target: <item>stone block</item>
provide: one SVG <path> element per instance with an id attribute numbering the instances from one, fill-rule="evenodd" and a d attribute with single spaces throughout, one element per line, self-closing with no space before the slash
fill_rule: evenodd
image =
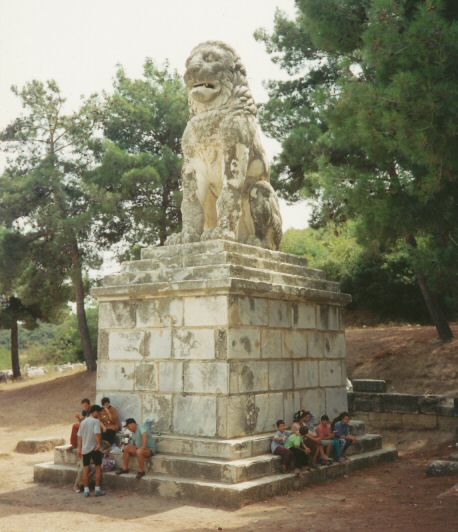
<path id="1" fill-rule="evenodd" d="M 307 333 L 308 357 L 313 358 L 323 358 L 325 354 L 324 347 L 324 334 L 320 332 L 314 331 Z"/>
<path id="2" fill-rule="evenodd" d="M 279 329 L 261 329 L 261 358 L 281 358 L 283 353 L 282 338 L 282 331 Z"/>
<path id="3" fill-rule="evenodd" d="M 246 361 L 242 362 L 230 362 L 229 393 L 241 393 L 267 391 L 268 389 L 268 363 L 259 361 Z"/>
<path id="4" fill-rule="evenodd" d="M 426 470 L 426 474 L 429 476 L 437 476 L 454 475 L 458 474 L 458 463 L 454 461 L 440 460 L 434 460 L 427 465 Z"/>
<path id="5" fill-rule="evenodd" d="M 21 440 L 17 443 L 15 451 L 19 453 L 30 454 L 51 451 L 57 446 L 65 444 L 65 439 L 56 437 L 54 438 L 37 438 L 31 439 Z"/>
<path id="6" fill-rule="evenodd" d="M 301 409 L 310 411 L 317 419 L 325 410 L 325 390 L 322 388 L 316 388 L 312 389 L 300 391 L 300 407 Z"/>
<path id="7" fill-rule="evenodd" d="M 142 404 L 143 420 L 148 419 L 152 419 L 154 429 L 158 431 L 167 433 L 172 431 L 172 395 L 147 393 L 142 396 Z M 181 411 L 181 415 L 185 415 L 185 413 Z"/>
<path id="8" fill-rule="evenodd" d="M 269 361 L 269 391 L 284 390 L 291 390 L 293 387 L 293 365 L 292 361 L 287 360 L 283 361 Z"/>
<path id="9" fill-rule="evenodd" d="M 109 332 L 108 348 L 109 360 L 142 360 L 145 349 L 145 333 L 141 331 L 130 331 L 128 332 L 114 331 Z"/>
<path id="10" fill-rule="evenodd" d="M 216 434 L 216 397 L 193 395 L 175 395 L 173 401 L 174 401 L 173 410 L 173 424 L 174 432 L 184 435 L 214 437 Z"/>
<path id="11" fill-rule="evenodd" d="M 371 427 L 378 427 L 382 428 L 386 430 L 395 429 L 399 429 L 403 428 L 402 419 L 401 415 L 394 415 L 391 413 L 369 412 L 369 423 Z"/>
<path id="12" fill-rule="evenodd" d="M 236 296 L 230 297 L 229 306 L 229 325 L 232 326 L 259 326 L 268 325 L 269 314 L 268 313 L 268 300 L 263 298 Z"/>
<path id="13" fill-rule="evenodd" d="M 413 412 L 419 412 L 418 396 L 406 394 L 384 394 L 382 397 L 382 403 L 384 412 L 404 412 L 408 413 Z"/>
<path id="14" fill-rule="evenodd" d="M 153 358 L 155 359 L 170 358 L 172 353 L 172 328 L 160 328 L 158 329 L 150 329 L 147 334 L 147 357 Z"/>
<path id="15" fill-rule="evenodd" d="M 323 330 L 341 330 L 340 321 L 340 308 L 336 306 L 332 305 L 318 305 L 317 310 L 317 328 Z"/>
<path id="16" fill-rule="evenodd" d="M 324 336 L 324 353 L 327 358 L 345 358 L 346 354 L 346 344 L 345 337 L 343 333 L 326 333 Z"/>
<path id="17" fill-rule="evenodd" d="M 307 329 L 312 329 L 316 328 L 316 309 L 314 304 L 310 303 L 292 303 L 292 326 L 296 328 Z"/>
<path id="18" fill-rule="evenodd" d="M 159 298 L 155 299 L 148 299 L 137 302 L 136 317 L 137 327 L 151 328 L 154 327 L 162 327 L 181 326 L 183 323 L 183 300 L 176 298 Z"/>
<path id="19" fill-rule="evenodd" d="M 342 412 L 347 411 L 348 407 L 347 400 L 347 393 L 344 387 L 338 388 L 330 388 L 326 389 L 325 395 L 326 401 L 326 406 L 325 410 L 327 415 L 332 419 L 338 416 Z"/>
<path id="20" fill-rule="evenodd" d="M 287 424 L 291 423 L 293 420 L 293 414 L 301 408 L 301 404 L 300 393 L 299 391 L 287 391 L 283 393 L 284 414 L 284 418 Z"/>
<path id="21" fill-rule="evenodd" d="M 174 358 L 183 359 L 215 359 L 215 334 L 213 329 L 190 329 L 182 328 L 180 329 L 175 329 L 173 335 L 173 354 Z"/>
<path id="22" fill-rule="evenodd" d="M 110 392 L 109 396 L 111 404 L 116 408 L 122 421 L 130 417 L 142 422 L 144 421 L 142 414 L 141 396 L 137 393 L 117 392 Z M 97 400 L 99 405 L 102 397 L 105 396 L 105 393 L 97 393 Z M 154 426 L 153 430 L 157 430 Z"/>
<path id="23" fill-rule="evenodd" d="M 184 363 L 184 392 L 191 393 L 208 393 L 227 394 L 228 392 L 229 370 L 227 362 L 201 362 L 191 361 Z"/>
<path id="24" fill-rule="evenodd" d="M 97 390 L 111 391 L 124 390 L 134 390 L 134 375 L 135 367 L 134 362 L 108 362 L 102 361 L 98 363 L 97 374 Z"/>
<path id="25" fill-rule="evenodd" d="M 442 396 L 435 396 L 429 395 L 431 396 L 421 396 L 418 398 L 419 412 L 425 414 L 434 414 L 438 413 L 439 408 L 446 399 Z"/>
<path id="26" fill-rule="evenodd" d="M 285 330 L 283 333 L 283 352 L 285 357 L 290 358 L 305 358 L 307 355 L 307 334 L 305 331 Z"/>
<path id="27" fill-rule="evenodd" d="M 134 386 L 136 390 L 151 391 L 156 391 L 158 387 L 157 371 L 157 367 L 155 363 L 136 363 L 134 376 L 135 382 Z"/>
<path id="28" fill-rule="evenodd" d="M 257 422 L 260 410 L 257 405 L 256 407 L 254 395 L 243 395 L 227 396 L 227 437 L 230 438 L 241 436 L 253 433 L 257 427 Z"/>
<path id="29" fill-rule="evenodd" d="M 97 346 L 97 357 L 98 361 L 103 360 L 108 360 L 109 340 L 109 333 L 105 330 L 99 329 L 98 333 Z"/>
<path id="30" fill-rule="evenodd" d="M 159 391 L 167 393 L 180 393 L 184 391 L 183 374 L 183 361 L 161 361 L 159 364 Z"/>
<path id="31" fill-rule="evenodd" d="M 383 411 L 382 396 L 378 394 L 374 394 L 353 392 L 351 402 L 351 409 L 354 411 L 381 412 Z"/>
<path id="32" fill-rule="evenodd" d="M 109 302 L 103 302 L 99 303 L 99 328 L 131 328 L 135 327 L 135 301 L 111 301 Z"/>
<path id="33" fill-rule="evenodd" d="M 352 379 L 353 389 L 354 392 L 377 393 L 386 393 L 387 387 L 386 381 L 382 380 L 374 379 Z"/>
<path id="34" fill-rule="evenodd" d="M 227 348 L 227 359 L 233 359 L 237 358 L 239 359 L 260 358 L 260 330 L 255 328 L 251 329 L 247 328 L 240 328 L 236 329 L 228 329 Z"/>
<path id="35" fill-rule="evenodd" d="M 270 300 L 269 305 L 269 323 L 270 327 L 291 327 L 291 321 L 292 321 L 290 304 L 286 301 L 276 300 Z"/>
<path id="36" fill-rule="evenodd" d="M 320 386 L 324 387 L 333 386 L 338 386 L 342 385 L 342 365 L 340 360 L 328 360 L 324 361 L 319 361 L 319 380 Z"/>
<path id="37" fill-rule="evenodd" d="M 270 393 L 268 394 L 260 394 L 255 396 L 255 404 L 258 411 L 256 426 L 256 432 L 273 432 L 275 429 L 275 420 L 284 418 L 285 412 L 284 413 L 283 393 Z"/>
<path id="38" fill-rule="evenodd" d="M 312 360 L 302 360 L 298 361 L 294 361 L 294 389 L 309 388 L 315 388 L 319 385 L 318 365 L 318 361 Z"/>
<path id="39" fill-rule="evenodd" d="M 203 296 L 201 297 L 187 297 L 184 301 L 184 322 L 186 326 L 227 326 L 228 322 L 228 300 L 227 296 Z"/>

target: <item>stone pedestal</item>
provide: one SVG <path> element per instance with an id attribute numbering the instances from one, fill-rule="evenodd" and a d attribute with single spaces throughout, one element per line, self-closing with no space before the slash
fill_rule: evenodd
<path id="1" fill-rule="evenodd" d="M 226 241 L 210 241 L 204 243 L 144 249 L 141 260 L 123 264 L 121 273 L 105 278 L 103 287 L 93 290 L 100 303 L 97 396 L 108 395 L 123 418 L 152 419 L 154 429 L 163 433 L 156 438 L 158 452 L 147 466 L 146 475 L 140 480 L 135 480 L 136 460 L 130 460 L 131 473 L 117 477 L 113 472 L 103 474 L 106 487 L 197 501 L 204 504 L 236 507 L 318 482 L 334 479 L 366 466 L 396 458 L 396 449 L 382 447 L 382 437 L 365 433 L 364 423 L 353 421 L 351 429 L 359 441 L 351 447 L 349 461 L 307 472 L 301 477 L 280 472 L 279 457 L 270 453 L 270 442 L 276 419 L 283 418 L 290 423 L 293 412 L 301 407 L 318 415 L 327 412 L 330 417 L 347 408 L 344 334 L 341 310 L 350 297 L 340 293 L 337 284 L 325 280 L 322 272 L 308 268 L 304 258 Z M 69 483 L 75 479 L 77 456 L 66 447 L 56 448 L 54 463 L 36 464 L 33 478 L 38 482 Z M 114 456 L 121 467 L 121 455 Z"/>
<path id="2" fill-rule="evenodd" d="M 341 308 L 350 300 L 348 295 L 340 293 L 338 284 L 325 280 L 323 272 L 308 268 L 306 260 L 292 255 L 227 241 L 209 241 L 200 243 L 142 250 L 142 260 L 124 263 L 120 274 L 105 277 L 103 286 L 92 291 L 99 302 L 99 359 L 97 385 L 98 396 L 108 395 L 124 416 L 153 420 L 155 429 L 167 435 L 228 439 L 273 432 L 275 420 L 283 417 L 289 422 L 294 411 L 302 407 L 318 415 L 326 412 L 330 417 L 347 408 L 346 392 L 345 343 Z"/>

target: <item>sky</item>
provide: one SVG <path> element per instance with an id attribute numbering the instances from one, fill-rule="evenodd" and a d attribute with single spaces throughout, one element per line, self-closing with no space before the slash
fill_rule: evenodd
<path id="1" fill-rule="evenodd" d="M 256 102 L 264 102 L 268 97 L 263 85 L 264 80 L 284 78 L 285 74 L 272 63 L 262 44 L 254 41 L 253 32 L 261 26 L 271 30 L 276 7 L 290 15 L 294 15 L 294 0 L 132 0 L 128 2 L 119 0 L 0 0 L 0 130 L 22 112 L 18 100 L 10 91 L 11 85 L 21 85 L 32 79 L 55 79 L 66 97 L 68 109 L 76 108 L 81 96 L 110 89 L 117 64 L 122 64 L 129 76 L 140 76 L 145 58 L 151 57 L 158 62 L 168 61 L 172 67 L 183 73 L 185 60 L 191 49 L 200 42 L 211 39 L 222 40 L 232 45 L 239 53 L 247 69 L 249 83 Z M 306 226 L 310 210 L 305 202 L 289 206 L 282 200 L 281 205 L 285 228 Z M 270 159 L 278 152 L 279 147 L 275 140 L 264 138 L 265 147 Z M 4 163 L 4 158 L 0 158 L 0 168 Z"/>

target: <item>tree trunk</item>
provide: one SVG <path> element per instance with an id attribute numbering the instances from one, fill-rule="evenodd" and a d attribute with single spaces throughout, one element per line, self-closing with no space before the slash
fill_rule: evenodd
<path id="1" fill-rule="evenodd" d="M 84 357 L 88 371 L 96 371 L 96 361 L 90 337 L 84 304 L 85 295 L 80 257 L 79 251 L 77 243 L 74 243 L 72 251 L 72 281 L 75 292 L 76 307 L 78 326 Z"/>
<path id="2" fill-rule="evenodd" d="M 444 341 L 448 341 L 453 338 L 453 334 L 443 312 L 435 294 L 429 289 L 426 279 L 423 273 L 416 268 L 415 269 L 415 273 L 417 281 L 432 321 L 435 326 L 440 339 Z M 407 243 L 414 248 L 418 247 L 415 237 L 409 234 L 406 238 Z"/>
<path id="3" fill-rule="evenodd" d="M 13 379 L 21 378 L 21 374 L 19 360 L 19 353 L 18 330 L 18 324 L 17 319 L 13 318 L 10 331 L 11 331 L 11 362 L 13 375 Z"/>

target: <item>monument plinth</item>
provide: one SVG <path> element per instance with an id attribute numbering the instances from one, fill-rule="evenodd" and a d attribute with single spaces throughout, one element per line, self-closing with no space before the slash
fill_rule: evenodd
<path id="1" fill-rule="evenodd" d="M 293 412 L 301 407 L 332 416 L 346 408 L 345 342 L 341 312 L 350 297 L 340 292 L 337 284 L 326 280 L 321 271 L 308 268 L 305 259 L 283 253 L 222 240 L 142 250 L 142 260 L 124 263 L 119 274 L 106 277 L 102 287 L 94 289 L 93 294 L 99 301 L 99 355 L 97 389 L 98 396 L 108 395 L 124 415 L 153 420 L 155 428 L 164 434 L 226 439 L 272 432 L 276 418 L 290 419 Z"/>

